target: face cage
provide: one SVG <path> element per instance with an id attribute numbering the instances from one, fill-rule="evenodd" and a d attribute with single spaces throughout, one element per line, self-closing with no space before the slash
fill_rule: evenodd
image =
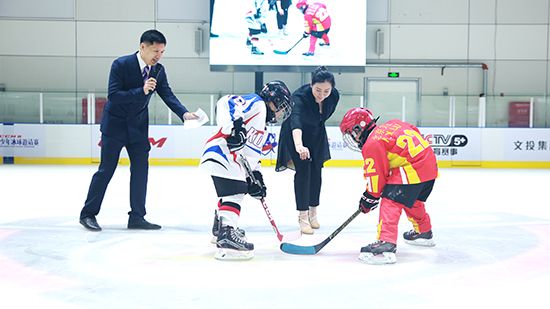
<path id="1" fill-rule="evenodd" d="M 352 151 L 361 152 L 361 148 L 360 150 L 358 143 L 359 144 L 353 136 L 352 134 L 354 134 L 352 132 L 348 132 L 343 134 L 343 138 L 344 142 L 348 148 L 352 150 Z"/>
<path id="2" fill-rule="evenodd" d="M 279 117 L 275 116 L 271 118 L 271 119 L 267 121 L 271 124 L 277 124 L 281 123 L 289 117 L 291 113 L 292 108 L 290 102 L 286 102 L 282 104 L 279 107 L 278 111 L 273 114 L 277 115 L 277 113 L 279 113 Z"/>

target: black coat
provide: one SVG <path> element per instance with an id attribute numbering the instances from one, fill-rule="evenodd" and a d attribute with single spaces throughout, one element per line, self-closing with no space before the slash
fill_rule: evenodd
<path id="1" fill-rule="evenodd" d="M 326 130 L 325 123 L 334 112 L 338 103 L 340 96 L 336 88 L 333 88 L 330 95 L 323 102 L 322 113 L 319 112 L 319 106 L 315 101 L 310 84 L 306 84 L 295 91 L 292 96 L 294 102 L 294 106 L 290 117 L 283 122 L 280 132 L 276 167 L 276 171 L 282 171 L 288 168 L 294 169 L 294 165 L 292 160 L 300 160 L 299 155 L 295 150 L 292 130 L 297 129 L 302 129 L 302 139 L 303 145 L 309 149 L 311 157 L 315 165 L 319 168 L 323 167 L 323 163 L 331 158 Z"/>

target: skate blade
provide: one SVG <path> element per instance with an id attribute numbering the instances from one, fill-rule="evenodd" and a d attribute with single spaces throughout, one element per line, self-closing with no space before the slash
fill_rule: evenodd
<path id="1" fill-rule="evenodd" d="M 358 257 L 360 261 L 361 261 L 368 264 L 375 265 L 392 264 L 396 263 L 396 257 L 395 253 L 387 252 L 383 252 L 385 253 L 375 255 L 369 252 L 370 253 L 360 253 L 359 257 Z"/>
<path id="2" fill-rule="evenodd" d="M 253 258 L 254 256 L 254 252 L 252 251 L 242 251 L 230 249 L 223 248 L 219 248 L 214 257 L 218 260 L 249 260 Z"/>
<path id="3" fill-rule="evenodd" d="M 426 239 L 418 238 L 420 239 L 412 240 L 405 240 L 405 243 L 416 246 L 432 247 L 435 246 L 435 243 L 433 239 Z"/>

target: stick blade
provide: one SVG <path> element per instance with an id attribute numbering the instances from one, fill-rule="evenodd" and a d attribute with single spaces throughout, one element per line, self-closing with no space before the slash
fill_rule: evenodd
<path id="1" fill-rule="evenodd" d="M 317 253 L 315 246 L 304 246 L 296 245 L 289 243 L 283 243 L 280 245 L 280 249 L 284 252 L 289 254 L 304 255 L 313 255 Z"/>
<path id="2" fill-rule="evenodd" d="M 272 51 L 276 54 L 279 54 L 284 55 L 288 54 L 288 51 L 274 50 Z"/>

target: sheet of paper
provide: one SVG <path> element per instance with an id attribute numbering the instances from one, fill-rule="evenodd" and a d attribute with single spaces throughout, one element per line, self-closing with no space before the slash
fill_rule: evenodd
<path id="1" fill-rule="evenodd" d="M 193 120 L 185 120 L 184 124 L 184 128 L 186 129 L 190 129 L 197 128 L 201 126 L 209 121 L 209 119 L 206 113 L 200 108 L 194 113 L 200 118 Z"/>

